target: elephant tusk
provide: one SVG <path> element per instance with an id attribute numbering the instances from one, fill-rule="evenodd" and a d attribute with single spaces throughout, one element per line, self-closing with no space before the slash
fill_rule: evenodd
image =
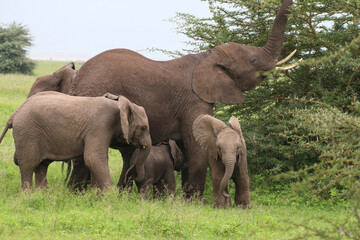
<path id="1" fill-rule="evenodd" d="M 286 62 L 296 53 L 297 49 L 296 49 L 285 58 L 278 62 L 277 62 L 276 66 L 277 64 L 277 66 L 282 64 Z"/>
<path id="2" fill-rule="evenodd" d="M 141 147 L 144 149 L 147 147 L 144 145 Z"/>
<path id="3" fill-rule="evenodd" d="M 292 69 L 298 66 L 299 64 L 303 59 L 302 58 L 298 60 L 300 61 L 294 63 L 287 66 L 281 67 L 276 67 L 275 69 L 279 71 L 284 71 Z"/>

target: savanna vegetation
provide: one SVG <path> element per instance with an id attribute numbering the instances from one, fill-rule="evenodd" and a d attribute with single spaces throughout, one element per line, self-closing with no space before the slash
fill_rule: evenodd
<path id="1" fill-rule="evenodd" d="M 115 188 L 102 195 L 92 191 L 75 194 L 67 189 L 64 183 L 65 175 L 61 170 L 61 163 L 51 163 L 48 174 L 49 189 L 24 193 L 20 189 L 20 174 L 18 168 L 13 162 L 14 145 L 10 130 L 0 146 L 0 238 L 5 239 L 71 239 L 224 239 L 360 239 L 360 104 L 359 100 L 360 88 L 360 31 L 360 2 L 356 0 L 338 1 L 317 0 L 313 1 L 295 1 L 287 27 L 282 57 L 297 49 L 292 61 L 304 60 L 294 69 L 284 72 L 274 71 L 255 89 L 245 93 L 245 105 L 232 105 L 216 104 L 214 116 L 226 122 L 232 114 L 239 118 L 247 145 L 249 170 L 251 179 L 252 209 L 231 208 L 223 210 L 212 209 L 212 186 L 208 175 L 204 196 L 211 203 L 205 206 L 195 201 L 188 202 L 181 198 L 180 176 L 177 176 L 178 192 L 176 197 L 163 200 L 140 200 L 136 193 L 119 193 Z M 207 0 L 212 17 L 204 19 L 180 12 L 172 20 L 178 27 L 178 31 L 189 37 L 189 50 L 167 53 L 177 56 L 190 52 L 204 51 L 217 45 L 232 41 L 249 45 L 262 46 L 266 41 L 280 1 L 224 0 Z M 25 99 L 31 85 L 37 76 L 49 74 L 66 64 L 62 62 L 37 61 L 33 76 L 18 74 L 0 74 L 0 129 L 4 126 L 9 116 Z M 111 175 L 114 183 L 119 179 L 122 163 L 120 154 L 114 150 L 109 150 Z M 230 195 L 234 187 L 230 184 Z"/>
<path id="2" fill-rule="evenodd" d="M 292 196 L 282 185 L 266 182 L 262 175 L 252 175 L 252 210 L 245 210 L 234 208 L 220 210 L 212 208 L 212 193 L 210 177 L 207 181 L 205 196 L 211 204 L 206 206 L 196 202 L 188 202 L 181 198 L 180 176 L 177 176 L 178 190 L 177 197 L 164 200 L 140 200 L 136 193 L 118 193 L 118 189 L 112 189 L 104 195 L 100 195 L 93 191 L 75 194 L 67 189 L 64 183 L 65 175 L 61 170 L 61 163 L 51 163 L 48 173 L 49 189 L 24 193 L 20 189 L 20 175 L 18 167 L 13 162 L 14 145 L 10 130 L 0 145 L 0 239 L 73 239 L 122 239 L 126 238 L 137 239 L 281 239 L 326 239 L 330 237 L 336 239 L 351 239 L 359 233 L 358 205 L 349 200 L 329 201 L 308 198 L 307 194 L 300 193 Z M 51 73 L 67 63 L 61 62 L 36 61 L 35 76 L 16 74 L 0 75 L 0 127 L 2 128 L 13 111 L 24 101 L 31 86 L 37 76 Z M 121 171 L 121 156 L 116 150 L 110 150 L 110 165 L 112 180 L 116 183 Z"/>

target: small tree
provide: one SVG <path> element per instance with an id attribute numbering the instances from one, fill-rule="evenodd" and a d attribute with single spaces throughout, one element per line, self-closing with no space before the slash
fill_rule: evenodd
<path id="1" fill-rule="evenodd" d="M 21 24 L 13 23 L 0 26 L 0 73 L 16 73 L 31 74 L 35 66 L 34 62 L 26 57 L 27 49 L 29 47 L 32 45 L 32 39 L 27 28 Z"/>

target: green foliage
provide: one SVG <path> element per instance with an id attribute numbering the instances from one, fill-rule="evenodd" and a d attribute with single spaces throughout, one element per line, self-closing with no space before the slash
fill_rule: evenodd
<path id="1" fill-rule="evenodd" d="M 26 57 L 27 49 L 29 47 L 32 45 L 31 41 L 32 39 L 27 28 L 20 24 L 18 24 L 14 23 L 6 25 L 0 26 L 0 73 L 16 73 L 31 74 L 35 66 L 34 62 Z"/>
<path id="2" fill-rule="evenodd" d="M 287 178 L 302 179 L 293 188 L 297 193 L 301 192 L 316 195 L 326 199 L 333 199 L 337 200 L 351 197 L 355 191 L 360 191 L 360 187 L 359 183 L 360 177 L 360 118 L 341 111 L 335 108 L 321 104 L 321 107 L 315 106 L 310 109 L 303 109 L 293 112 L 294 118 L 292 121 L 296 121 L 298 128 L 302 128 L 307 129 L 306 135 L 293 129 L 281 134 L 296 142 L 301 146 L 305 148 L 309 148 L 319 153 L 319 163 L 307 166 L 297 171 L 292 171 L 279 175 Z"/>
<path id="3" fill-rule="evenodd" d="M 312 189 L 310 194 L 305 194 L 309 200 L 314 196 L 327 199 L 338 199 L 351 196 L 354 191 L 351 187 L 359 178 L 346 176 L 359 176 L 359 161 L 358 152 L 359 144 L 358 131 L 347 125 L 349 121 L 357 126 L 360 114 L 359 102 L 360 88 L 360 2 L 356 0 L 338 1 L 316 0 L 314 1 L 293 1 L 292 12 L 289 16 L 281 59 L 297 48 L 294 60 L 304 59 L 296 69 L 284 72 L 273 71 L 261 84 L 254 89 L 245 93 L 245 103 L 241 105 L 216 104 L 214 111 L 217 118 L 226 121 L 233 115 L 239 117 L 247 145 L 250 175 L 264 176 L 270 188 L 276 189 L 279 183 L 266 177 L 288 172 L 291 179 L 283 180 L 283 184 L 299 182 L 303 189 Z M 245 0 L 205 0 L 208 4 L 212 16 L 208 18 L 199 18 L 189 14 L 179 13 L 171 21 L 177 24 L 177 31 L 189 37 L 190 50 L 184 50 L 181 54 L 206 50 L 230 41 L 255 46 L 264 46 L 270 33 L 276 12 L 279 8 L 280 1 L 274 0 L 261 1 Z M 294 101 L 290 99 L 312 99 L 312 101 Z M 336 116 L 336 122 L 331 120 Z M 328 136 L 329 131 L 334 135 Z"/>

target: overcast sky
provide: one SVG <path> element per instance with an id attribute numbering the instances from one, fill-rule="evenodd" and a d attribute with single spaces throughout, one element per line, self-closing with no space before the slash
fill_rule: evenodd
<path id="1" fill-rule="evenodd" d="M 126 48 L 137 51 L 143 55 L 155 60 L 164 60 L 171 58 L 158 52 L 147 52 L 146 48 L 160 48 L 170 50 L 180 50 L 187 46 L 183 43 L 189 39 L 175 31 L 176 25 L 165 20 L 175 17 L 176 12 L 190 13 L 200 17 L 210 16 L 207 3 L 197 0 L 91 0 L 9 0 L 0 2 L 0 23 L 5 24 L 13 22 L 22 23 L 28 27 L 33 38 L 33 45 L 29 50 L 30 58 L 37 59 L 71 60 L 88 59 L 103 51 L 114 48 Z"/>

